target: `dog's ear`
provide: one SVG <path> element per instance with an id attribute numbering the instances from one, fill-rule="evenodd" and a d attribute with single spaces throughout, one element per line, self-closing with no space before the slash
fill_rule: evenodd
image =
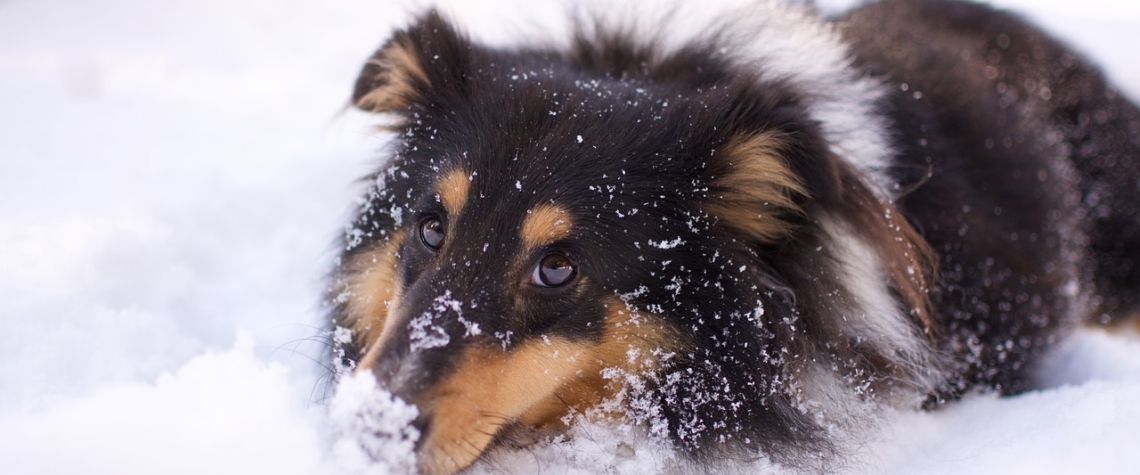
<path id="1" fill-rule="evenodd" d="M 432 96 L 448 90 L 455 91 L 464 87 L 470 59 L 471 45 L 468 39 L 462 36 L 434 9 L 419 17 L 408 29 L 398 31 L 380 48 L 366 62 L 356 82 L 352 102 L 357 108 L 370 112 L 387 112 L 400 113 L 431 100 Z"/>
<path id="2" fill-rule="evenodd" d="M 719 224 L 735 230 L 737 236 L 753 242 L 772 244 L 783 242 L 800 226 L 808 226 L 823 214 L 842 220 L 848 229 L 878 254 L 890 286 L 909 304 L 909 316 L 922 328 L 933 328 L 928 290 L 937 270 L 937 259 L 921 235 L 907 220 L 891 200 L 875 192 L 865 177 L 851 165 L 843 163 L 827 152 L 824 143 L 810 140 L 811 133 L 769 129 L 761 132 L 735 132 L 716 150 L 706 166 L 708 191 L 703 207 Z"/>
<path id="3" fill-rule="evenodd" d="M 790 148 L 788 141 L 775 131 L 774 132 L 739 133 L 730 137 L 715 153 L 708 165 L 709 179 L 709 194 L 704 208 L 720 222 L 760 242 L 775 242 L 791 231 L 790 216 L 804 214 L 801 205 L 808 192 L 803 180 L 793 169 L 786 155 Z"/>

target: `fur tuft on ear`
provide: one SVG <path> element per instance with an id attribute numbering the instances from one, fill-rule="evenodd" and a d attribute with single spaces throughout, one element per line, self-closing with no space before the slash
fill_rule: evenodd
<path id="1" fill-rule="evenodd" d="M 717 153 L 710 165 L 713 169 L 709 197 L 705 207 L 708 212 L 719 219 L 721 223 L 746 233 L 762 242 L 773 242 L 788 234 L 792 227 L 785 217 L 803 213 L 798 203 L 798 197 L 806 196 L 807 192 L 797 175 L 789 166 L 781 154 L 783 143 L 775 133 L 765 132 L 734 136 Z"/>
<path id="2" fill-rule="evenodd" d="M 453 86 L 463 79 L 470 45 L 437 11 L 431 10 L 421 17 L 408 29 L 397 32 L 367 60 L 356 82 L 352 99 L 353 105 L 368 112 L 399 112 L 423 102 L 429 94 L 442 87 Z"/>
<path id="3" fill-rule="evenodd" d="M 399 34 L 374 54 L 365 64 L 357 80 L 352 100 L 356 107 L 369 112 L 391 112 L 406 108 L 417 101 L 418 91 L 430 88 L 431 84 L 418 58 L 414 45 L 405 34 Z"/>

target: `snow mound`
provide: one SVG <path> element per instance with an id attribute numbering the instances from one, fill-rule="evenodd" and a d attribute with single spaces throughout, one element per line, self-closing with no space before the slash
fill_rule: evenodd
<path id="1" fill-rule="evenodd" d="M 209 351 L 190 360 L 176 371 L 161 373 L 153 383 L 135 382 L 105 385 L 84 396 L 60 399 L 42 408 L 0 414 L 0 471 L 9 474 L 44 474 L 85 473 L 150 474 L 257 473 L 295 474 L 314 473 L 322 458 L 319 410 L 309 409 L 296 392 L 298 383 L 285 366 L 255 357 L 252 335 L 240 332 L 233 348 L 224 352 Z"/>
<path id="2" fill-rule="evenodd" d="M 332 449 L 335 459 L 342 463 L 348 473 L 395 474 L 412 474 L 415 470 L 414 446 L 420 435 L 411 424 L 418 415 L 417 409 L 377 385 L 376 379 L 368 373 L 344 377 L 337 386 L 335 395 L 329 407 L 329 417 L 337 429 L 338 437 Z"/>

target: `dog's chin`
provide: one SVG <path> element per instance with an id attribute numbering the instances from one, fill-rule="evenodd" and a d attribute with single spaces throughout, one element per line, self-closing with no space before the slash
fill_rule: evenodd
<path id="1" fill-rule="evenodd" d="M 475 454 L 472 445 L 449 443 L 442 439 L 430 436 L 423 440 L 416 453 L 417 467 L 420 474 L 425 475 L 452 474 L 463 470 L 485 457 L 494 457 L 494 453 L 500 449 L 511 450 L 531 447 L 542 442 L 551 440 L 555 437 L 564 434 L 567 427 L 564 418 L 551 418 L 536 424 L 515 421 L 499 425 L 493 437 L 488 440 L 479 453 Z M 606 414 L 601 417 L 621 416 L 617 414 Z M 455 457 L 451 454 L 461 452 L 462 457 Z M 537 405 L 532 413 L 541 411 Z M 461 431 L 451 431 L 457 435 Z M 473 440 L 467 436 L 466 440 Z"/>
<path id="2" fill-rule="evenodd" d="M 589 374 L 598 372 L 595 368 L 574 364 L 569 361 L 594 362 L 587 349 L 570 343 L 551 340 L 551 344 L 525 344 L 508 355 L 497 348 L 468 351 L 456 371 L 416 397 L 422 413 L 427 415 L 417 453 L 417 463 L 420 473 L 429 475 L 452 474 L 470 466 L 489 448 L 503 430 L 517 424 L 546 425 L 547 421 L 556 419 L 568 410 L 558 393 L 560 388 L 574 385 L 578 372 Z M 558 356 L 568 356 L 567 360 L 560 360 Z"/>
<path id="3" fill-rule="evenodd" d="M 540 403 L 527 408 L 521 417 L 509 418 L 495 413 L 502 408 L 486 408 L 470 403 L 471 398 L 463 395 L 451 395 L 437 400 L 426 433 L 416 450 L 417 468 L 422 475 L 448 475 L 462 470 L 473 464 L 489 450 L 497 446 L 511 446 L 520 447 L 531 445 L 552 432 L 553 426 L 563 427 L 557 417 L 550 417 L 550 404 Z M 548 400 L 560 400 L 553 393 Z M 566 408 L 562 404 L 563 410 L 558 414 L 565 414 Z"/>
<path id="4" fill-rule="evenodd" d="M 417 452 L 417 469 L 421 475 L 451 475 L 473 464 L 482 454 L 492 441 L 498 428 L 488 424 L 483 430 L 477 428 L 469 431 L 453 430 L 443 430 L 428 437 Z"/>

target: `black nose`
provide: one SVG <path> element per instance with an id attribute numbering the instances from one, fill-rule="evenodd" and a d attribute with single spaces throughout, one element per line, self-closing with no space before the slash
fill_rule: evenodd
<path id="1" fill-rule="evenodd" d="M 372 361 L 369 369 L 379 385 L 410 404 L 422 409 L 424 393 L 435 384 L 446 370 L 452 353 L 446 348 L 435 348 L 425 351 L 411 351 L 406 340 L 402 341 L 397 338 L 389 342 L 380 350 L 380 354 Z"/>

